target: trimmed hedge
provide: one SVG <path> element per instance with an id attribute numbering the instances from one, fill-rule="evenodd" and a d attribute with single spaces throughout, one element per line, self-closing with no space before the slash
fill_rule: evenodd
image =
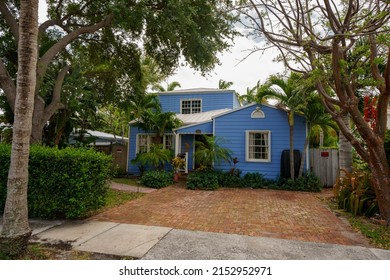
<path id="1" fill-rule="evenodd" d="M 173 178 L 173 172 L 160 171 L 154 170 L 150 170 L 152 171 L 146 171 L 141 178 L 140 183 L 147 187 L 159 189 L 173 184 L 174 183 Z"/>
<path id="2" fill-rule="evenodd" d="M 55 148 L 51 148 L 39 146 L 32 146 L 30 151 L 29 172 L 28 202 L 29 216 L 39 218 L 69 218 L 74 219 L 87 217 L 90 212 L 98 209 L 105 205 L 105 201 L 108 188 L 107 182 L 111 175 L 112 165 L 112 161 L 111 157 L 90 149 L 80 148 L 68 148 L 60 150 Z M 10 159 L 10 145 L 0 145 L 0 214 L 4 209 L 6 194 L 6 185 Z"/>

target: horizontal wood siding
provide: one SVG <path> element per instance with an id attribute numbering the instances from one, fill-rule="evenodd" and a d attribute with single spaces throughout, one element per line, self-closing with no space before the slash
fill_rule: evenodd
<path id="1" fill-rule="evenodd" d="M 212 134 L 213 132 L 213 122 L 211 121 L 209 122 L 181 129 L 179 129 L 175 132 L 182 134 L 186 134 L 190 133 L 195 134 L 197 130 L 199 130 L 201 131 L 197 133 L 204 134 Z"/>
<path id="2" fill-rule="evenodd" d="M 267 178 L 274 179 L 278 177 L 280 173 L 281 155 L 283 150 L 289 150 L 289 129 L 286 112 L 278 109 L 262 105 L 261 109 L 265 114 L 265 118 L 252 119 L 251 114 L 258 105 L 254 105 L 231 113 L 220 116 L 215 119 L 215 135 L 224 138 L 228 143 L 224 145 L 233 152 L 233 157 L 238 157 L 239 163 L 235 166 L 242 171 L 242 175 L 248 172 L 258 172 L 262 174 Z M 245 142 L 246 130 L 267 130 L 271 131 L 271 162 L 246 162 L 245 157 Z M 294 148 L 303 151 L 306 131 L 305 119 L 300 116 L 295 116 L 294 141 Z M 216 169 L 229 170 L 231 166 L 227 163 L 214 166 Z"/>
<path id="3" fill-rule="evenodd" d="M 171 112 L 180 113 L 180 100 L 187 99 L 202 99 L 202 112 L 205 112 L 213 110 L 229 108 L 234 109 L 233 102 L 233 97 L 234 93 L 230 92 L 225 93 L 221 93 L 210 93 L 178 94 L 167 94 L 159 95 L 159 98 L 162 109 L 162 111 L 167 112 Z"/>
<path id="4" fill-rule="evenodd" d="M 238 98 L 237 94 L 233 94 L 233 108 L 235 109 L 240 107 L 241 105 Z"/>

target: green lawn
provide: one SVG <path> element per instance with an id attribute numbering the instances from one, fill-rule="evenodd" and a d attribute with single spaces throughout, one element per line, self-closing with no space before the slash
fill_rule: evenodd
<path id="1" fill-rule="evenodd" d="M 120 205 L 125 203 L 125 202 L 139 198 L 146 194 L 140 193 L 130 192 L 112 189 L 109 189 L 106 202 L 106 206 L 104 207 L 103 211 Z"/>
<path id="2" fill-rule="evenodd" d="M 362 233 L 367 239 L 372 246 L 376 248 L 390 250 L 390 226 L 380 224 L 374 220 L 363 216 L 354 216 L 350 213 L 343 210 L 337 208 L 337 203 L 333 200 L 329 200 L 328 203 L 329 207 L 336 213 L 347 219 L 353 228 Z"/>
<path id="3" fill-rule="evenodd" d="M 353 227 L 359 230 L 363 235 L 367 237 L 371 245 L 377 248 L 390 250 L 390 226 L 383 225 L 376 223 L 369 219 L 364 217 L 354 217 L 351 215 L 349 215 L 348 219 Z"/>

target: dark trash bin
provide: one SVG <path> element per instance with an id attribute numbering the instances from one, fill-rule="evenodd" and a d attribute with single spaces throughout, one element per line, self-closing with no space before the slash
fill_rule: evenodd
<path id="1" fill-rule="evenodd" d="M 281 178 L 290 178 L 290 150 L 283 150 L 281 156 L 281 163 L 280 174 Z M 297 178 L 298 177 L 300 164 L 301 158 L 301 151 L 299 150 L 294 150 L 294 164 L 295 178 Z"/>

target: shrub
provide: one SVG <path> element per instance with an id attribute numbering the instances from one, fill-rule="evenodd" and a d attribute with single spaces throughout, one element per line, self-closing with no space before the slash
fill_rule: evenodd
<path id="1" fill-rule="evenodd" d="M 38 146 L 32 146 L 30 151 L 28 197 L 28 208 L 30 217 L 45 218 L 84 218 L 92 211 L 96 210 L 104 206 L 108 188 L 107 181 L 110 178 L 111 172 L 112 161 L 111 157 L 90 149 L 80 148 L 68 148 L 61 150 L 55 148 L 51 148 Z M 10 146 L 0 145 L 0 213 L 4 209 L 7 175 L 8 167 L 9 169 Z"/>
<path id="2" fill-rule="evenodd" d="M 235 169 L 234 175 L 231 174 L 231 172 L 220 172 L 222 171 L 216 172 L 218 181 L 219 186 L 224 187 L 241 187 L 241 179 L 239 176 L 240 173 L 238 169 Z"/>
<path id="3" fill-rule="evenodd" d="M 243 178 L 242 177 L 241 183 L 243 187 L 254 188 L 254 189 L 259 188 L 269 188 L 276 183 L 275 182 L 275 181 L 268 179 L 265 178 L 262 174 L 258 173 L 246 173 Z"/>
<path id="4" fill-rule="evenodd" d="M 322 185 L 320 179 L 312 173 L 308 173 L 304 175 L 301 177 L 293 179 L 295 180 L 289 179 L 280 179 L 278 183 L 278 184 L 273 186 L 274 189 L 278 189 L 296 191 L 318 192 L 322 191 Z"/>
<path id="5" fill-rule="evenodd" d="M 159 189 L 165 187 L 166 187 L 174 183 L 173 180 L 173 173 L 164 171 L 150 170 L 152 171 L 146 171 L 141 178 L 140 182 L 145 186 L 147 187 Z"/>
<path id="6" fill-rule="evenodd" d="M 215 190 L 219 188 L 220 186 L 218 180 L 218 172 L 212 171 L 196 171 L 188 176 L 187 181 L 187 188 L 195 190 L 195 189 L 206 190 Z"/>
<path id="7" fill-rule="evenodd" d="M 338 207 L 352 213 L 354 215 L 363 215 L 371 217 L 380 212 L 379 211 L 375 193 L 372 187 L 372 180 L 370 171 L 364 171 L 360 170 L 352 173 L 345 172 L 343 176 L 337 179 L 336 183 L 334 187 L 334 194 L 337 200 Z"/>

